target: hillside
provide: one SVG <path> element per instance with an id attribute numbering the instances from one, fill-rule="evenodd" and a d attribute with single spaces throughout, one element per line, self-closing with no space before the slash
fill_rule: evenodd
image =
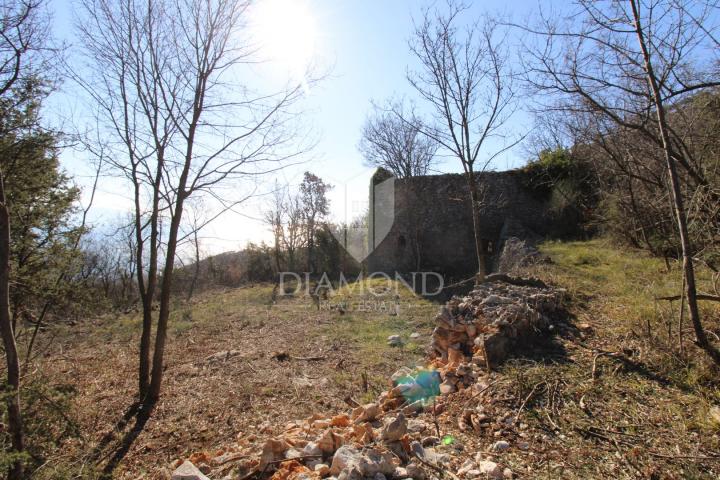
<path id="1" fill-rule="evenodd" d="M 53 432 L 72 423 L 78 430 L 64 441 L 37 472 L 37 478 L 94 477 L 93 464 L 113 470 L 115 478 L 167 478 L 181 459 L 191 458 L 214 478 L 236 478 L 248 459 L 239 453 L 221 465 L 211 459 L 234 452 L 259 451 L 267 439 L 282 434 L 290 422 L 310 417 L 327 418 L 350 411 L 349 403 L 370 403 L 387 387 L 388 378 L 402 366 L 427 365 L 425 355 L 438 306 L 401 290 L 399 300 L 391 287 L 377 300 L 366 292 L 345 289 L 330 300 L 332 305 L 344 304 L 344 309 L 319 309 L 305 297 L 280 298 L 273 304 L 271 286 L 256 286 L 206 293 L 189 304 L 175 305 L 167 361 L 167 387 L 154 413 L 126 452 L 122 444 L 133 427 L 116 416 L 132 404 L 135 387 L 137 315 L 111 315 L 42 333 L 44 341 L 54 338 L 39 371 L 67 404 L 62 417 L 48 407 L 41 420 Z M 675 267 L 668 273 L 663 262 L 636 251 L 620 251 L 598 240 L 589 242 L 546 243 L 541 250 L 553 260 L 525 271 L 567 291 L 568 327 L 535 350 L 521 351 L 482 380 L 491 386 L 476 396 L 471 388 L 436 400 L 446 407 L 436 417 L 426 411 L 414 420 L 434 431 L 423 435 L 453 439 L 434 448 L 439 454 L 450 453 L 449 474 L 470 478 L 475 470 L 467 461 L 480 453 L 512 472 L 513 478 L 717 478 L 720 473 L 720 424 L 716 373 L 693 348 L 690 330 L 684 333 L 683 355 L 677 351 L 676 307 L 653 297 L 677 292 L 680 274 Z M 465 411 L 482 408 L 492 417 L 490 428 L 477 432 L 462 426 Z M 709 330 L 720 332 L 720 310 L 716 305 L 702 306 Z M 405 342 L 401 348 L 388 346 L 386 338 L 398 334 Z M 500 439 L 508 439 L 509 448 L 500 452 L 489 450 Z M 512 425 L 500 423 L 511 416 L 518 416 Z M 708 272 L 699 272 L 706 287 Z M 399 315 L 388 314 L 399 304 Z"/>

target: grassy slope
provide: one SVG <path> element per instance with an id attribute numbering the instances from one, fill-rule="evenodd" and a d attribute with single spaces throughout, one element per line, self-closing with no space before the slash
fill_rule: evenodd
<path id="1" fill-rule="evenodd" d="M 716 373 L 693 348 L 689 331 L 685 336 L 685 355 L 678 355 L 676 318 L 667 305 L 653 302 L 653 296 L 677 293 L 680 274 L 676 269 L 667 274 L 664 264 L 639 252 L 620 252 L 601 241 L 545 244 L 542 250 L 555 261 L 532 272 L 570 291 L 569 307 L 577 324 L 589 323 L 594 331 L 580 338 L 564 340 L 558 355 L 516 359 L 502 368 L 499 376 L 502 389 L 492 394 L 503 409 L 515 410 L 527 398 L 522 415 L 529 451 L 511 450 L 500 459 L 522 478 L 719 478 L 720 461 L 701 458 L 719 450 L 718 425 L 709 420 L 708 409 L 719 402 Z M 347 409 L 343 399 L 349 395 L 359 401 L 370 400 L 386 385 L 387 377 L 401 365 L 421 363 L 438 306 L 378 281 L 365 283 L 381 296 L 355 286 L 338 291 L 329 302 L 350 305 L 345 314 L 335 309 L 317 310 L 307 297 L 286 297 L 271 306 L 271 287 L 264 285 L 203 294 L 189 304 L 177 304 L 172 316 L 164 397 L 151 420 L 115 473 L 124 479 L 150 472 L 149 478 L 162 478 L 161 470 L 177 458 L 205 449 L 211 450 L 254 435 L 259 443 L 295 418 Z M 93 451 L 131 400 L 135 389 L 138 314 L 109 316 L 45 335 L 52 343 L 37 369 L 54 385 L 69 385 L 75 393 L 69 416 L 79 424 L 81 435 L 58 446 L 37 478 L 67 478 L 81 471 L 89 478 L 92 463 L 112 451 L 123 432 L 119 432 L 94 456 Z M 278 349 L 295 356 L 323 355 L 323 361 L 276 361 L 271 354 Z M 242 354 L 225 362 L 209 364 L 205 357 L 222 350 L 238 350 Z M 707 327 L 717 330 L 720 313 L 716 306 L 703 305 Z M 466 441 L 468 452 L 486 448 L 496 439 L 491 437 Z M 408 343 L 401 349 L 387 347 L 385 340 L 390 334 L 401 334 Z M 456 434 L 456 419 L 448 418 L 443 432 Z M 597 356 L 599 351 L 619 352 L 621 357 Z M 414 331 L 424 334 L 416 343 L 408 340 Z M 399 315 L 387 313 L 400 303 Z M 665 319 L 673 319 L 670 337 Z M 707 285 L 707 272 L 701 272 L 702 285 Z"/>
<path id="2" fill-rule="evenodd" d="M 720 445 L 718 424 L 709 415 L 710 406 L 718 404 L 717 369 L 709 365 L 691 342 L 691 331 L 684 332 L 684 353 L 679 355 L 677 343 L 677 301 L 673 309 L 653 299 L 657 296 L 675 294 L 680 290 L 680 271 L 675 267 L 668 273 L 663 262 L 638 251 L 621 251 L 600 240 L 590 242 L 546 243 L 541 250 L 552 258 L 553 263 L 534 267 L 533 273 L 568 290 L 570 310 L 577 324 L 588 323 L 593 329 L 579 338 L 563 342 L 563 356 L 539 360 L 515 360 L 501 369 L 511 380 L 518 399 L 530 395 L 525 418 L 531 431 L 547 432 L 536 439 L 539 456 L 514 458 L 519 470 L 528 465 L 530 478 L 715 478 L 720 477 L 720 458 L 707 458 L 718 454 Z M 706 328 L 717 332 L 720 312 L 716 305 L 702 305 Z M 699 271 L 700 285 L 709 286 L 709 272 Z M 531 396 L 533 386 L 539 386 Z"/>
<path id="3" fill-rule="evenodd" d="M 337 290 L 329 301 L 333 306 L 342 305 L 348 312 L 337 317 L 335 322 L 325 325 L 323 331 L 331 340 L 348 342 L 354 350 L 354 357 L 373 387 L 356 400 L 363 402 L 373 401 L 387 385 L 388 372 L 392 373 L 403 364 L 410 367 L 423 362 L 426 347 L 429 343 L 429 335 L 433 327 L 433 319 L 438 307 L 430 302 L 419 297 L 399 283 L 375 279 L 349 285 Z M 391 335 L 401 335 L 404 343 L 400 349 L 387 346 L 387 338 Z M 412 341 L 409 336 L 414 332 L 422 333 L 423 337 Z"/>
<path id="4" fill-rule="evenodd" d="M 574 311 L 593 326 L 601 327 L 602 336 L 606 336 L 618 346 L 627 338 L 640 339 L 641 352 L 656 371 L 671 378 L 679 386 L 701 389 L 703 394 L 720 401 L 717 389 L 704 387 L 715 378 L 717 372 L 709 369 L 692 343 L 692 332 L 686 312 L 683 327 L 683 351 L 681 356 L 679 349 L 678 322 L 679 302 L 657 301 L 657 297 L 677 295 L 682 289 L 680 265 L 675 263 L 668 272 L 664 262 L 638 250 L 620 250 L 601 239 L 587 242 L 550 242 L 543 245 L 542 251 L 551 257 L 555 263 L 538 269 L 537 274 L 567 289 L 571 295 Z M 705 328 L 718 333 L 720 325 L 720 308 L 714 303 L 700 302 L 700 309 Z M 698 267 L 697 280 L 700 291 L 711 291 L 712 272 Z"/>

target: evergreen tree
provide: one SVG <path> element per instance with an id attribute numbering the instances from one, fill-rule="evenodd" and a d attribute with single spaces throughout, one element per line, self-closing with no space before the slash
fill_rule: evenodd
<path id="1" fill-rule="evenodd" d="M 30 79 L 13 92 L 12 96 L 0 100 L 0 167 L 4 173 L 7 204 L 10 212 L 11 264 L 11 281 L 10 298 L 13 323 L 17 329 L 18 318 L 33 323 L 43 321 L 48 309 L 48 302 L 55 306 L 66 305 L 68 300 L 78 298 L 74 283 L 59 281 L 60 276 L 69 275 L 76 256 L 74 247 L 82 229 L 72 224 L 79 192 L 66 173 L 61 170 L 58 157 L 58 134 L 43 129 L 39 124 L 39 109 L 48 92 L 48 87 L 36 79 Z"/>
<path id="2" fill-rule="evenodd" d="M 79 265 L 78 242 L 83 230 L 75 221 L 76 206 L 80 192 L 60 167 L 58 156 L 59 134 L 41 128 L 39 114 L 42 103 L 49 92 L 48 86 L 36 78 L 25 78 L 0 99 L 0 170 L 3 176 L 4 196 L 4 209 L 9 219 L 9 296 L 8 315 L 14 337 L 19 338 L 22 330 L 28 328 L 27 343 L 23 342 L 17 350 L 14 362 L 18 372 L 23 356 L 26 365 L 30 358 L 34 342 L 41 326 L 67 312 L 68 306 L 77 302 L 86 289 L 78 288 L 79 277 L 74 273 Z M 0 435 L 0 444 L 5 453 L 0 454 L 0 464 L 9 466 L 15 478 L 23 478 L 23 464 L 31 457 L 38 461 L 40 452 L 35 451 L 45 440 L 35 435 L 46 430 L 37 426 L 34 418 L 26 418 L 21 424 L 21 440 L 18 440 L 16 431 L 3 431 Z M 21 391 L 17 400 L 19 413 L 19 398 L 33 404 L 31 392 Z"/>

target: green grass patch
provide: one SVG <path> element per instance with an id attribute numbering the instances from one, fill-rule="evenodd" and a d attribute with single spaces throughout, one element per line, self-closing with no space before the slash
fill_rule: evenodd
<path id="1" fill-rule="evenodd" d="M 189 302 L 177 297 L 172 304 L 168 325 L 169 334 L 182 335 L 190 332 L 194 328 L 212 328 L 214 324 L 222 326 L 226 322 L 218 322 L 221 318 L 231 316 L 241 325 L 248 323 L 250 316 L 249 312 L 265 308 L 271 302 L 273 285 L 269 284 L 259 284 L 235 289 L 212 291 L 199 294 Z M 125 314 L 115 313 L 106 315 L 96 320 L 97 326 L 92 328 L 92 334 L 108 341 L 113 340 L 126 341 L 138 335 L 141 331 L 142 315 L 141 311 L 133 311 Z M 156 307 L 152 314 L 155 323 L 158 312 Z"/>
<path id="2" fill-rule="evenodd" d="M 541 245 L 540 250 L 552 259 L 552 263 L 536 267 L 533 273 L 569 291 L 571 311 L 583 321 L 592 324 L 611 344 L 633 348 L 654 371 L 683 387 L 704 389 L 704 395 L 713 395 L 717 376 L 714 369 L 692 343 L 693 335 L 687 312 L 684 317 L 683 332 L 683 351 L 680 353 L 678 328 L 679 302 L 668 302 L 657 298 L 666 296 L 679 295 L 682 289 L 682 274 L 680 261 L 671 261 L 668 268 L 663 259 L 652 257 L 645 251 L 618 247 L 604 238 L 588 241 L 566 242 L 547 242 Z M 705 328 L 717 334 L 720 330 L 720 307 L 717 303 L 700 302 L 701 317 Z M 696 269 L 698 292 L 712 291 L 712 271 L 697 265 Z"/>
<path id="3" fill-rule="evenodd" d="M 360 351 L 358 356 L 367 367 L 385 362 L 390 358 L 402 357 L 405 364 L 412 364 L 420 360 L 424 354 L 424 348 L 433 325 L 433 319 L 438 309 L 437 305 L 417 295 L 400 281 L 382 279 L 366 279 L 339 288 L 330 300 L 335 304 L 344 304 L 348 311 L 325 327 L 324 333 L 330 337 L 348 341 Z M 391 347 L 387 345 L 387 338 L 391 335 L 400 335 L 403 340 L 402 347 Z M 415 332 L 423 334 L 423 339 L 417 342 L 410 339 L 410 335 Z"/>

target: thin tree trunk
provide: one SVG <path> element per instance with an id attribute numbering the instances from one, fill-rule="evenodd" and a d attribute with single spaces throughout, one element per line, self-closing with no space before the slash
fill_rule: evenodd
<path id="1" fill-rule="evenodd" d="M 11 438 L 12 451 L 17 454 L 24 452 L 24 440 L 19 391 L 20 387 L 20 368 L 15 339 L 9 309 L 10 231 L 10 222 L 4 188 L 4 179 L 0 171 L 0 333 L 2 337 L 5 350 L 7 369 L 7 386 L 9 391 L 5 392 L 8 415 L 8 428 Z M 8 479 L 15 480 L 23 478 L 23 462 L 17 458 L 11 466 L 8 475 Z"/>
<path id="2" fill-rule="evenodd" d="M 310 274 L 314 273 L 313 261 L 314 243 L 314 221 L 311 220 L 308 225 L 307 242 L 307 270 Z"/>
<path id="3" fill-rule="evenodd" d="M 686 213 L 684 207 L 679 177 L 677 171 L 670 141 L 662 98 L 649 53 L 645 41 L 636 0 L 630 1 L 635 23 L 637 37 L 644 61 L 648 83 L 652 92 L 664 154 L 670 179 L 674 210 L 678 226 L 682 251 L 685 286 L 689 313 L 696 337 L 696 343 L 715 363 L 720 365 L 720 351 L 709 342 L 702 325 L 698 307 L 694 268 L 692 256 L 693 252 L 688 233 Z"/>
<path id="4" fill-rule="evenodd" d="M 651 253 L 655 254 L 659 253 L 653 247 L 648 238 L 642 216 L 639 213 L 635 196 L 632 180 L 632 178 L 628 178 L 628 191 L 630 199 L 630 206 L 634 213 L 635 218 L 639 219 L 640 224 L 639 226 L 641 234 L 641 237 L 647 248 Z"/>
<path id="5" fill-rule="evenodd" d="M 195 104 L 192 121 L 189 127 L 186 150 L 183 169 L 178 182 L 177 195 L 171 221 L 167 244 L 167 248 L 160 292 L 160 303 L 150 384 L 147 397 L 144 403 L 151 408 L 160 397 L 164 366 L 164 353 L 167 337 L 167 328 L 170 310 L 170 302 L 174 265 L 178 236 L 184 204 L 187 194 L 186 189 L 190 168 L 192 163 L 195 134 L 202 110 L 202 102 L 205 85 L 202 80 L 196 90 Z"/>
<path id="6" fill-rule="evenodd" d="M 685 278 L 683 274 L 683 289 L 680 301 L 680 307 L 678 325 L 678 344 L 680 358 L 684 355 L 683 340 L 683 332 L 682 334 L 685 306 Z"/>
<path id="7" fill-rule="evenodd" d="M 484 280 L 486 273 L 487 275 L 485 253 L 483 248 L 482 239 L 480 235 L 480 224 L 479 199 L 476 178 L 472 168 L 467 168 L 466 175 L 470 192 L 471 204 L 471 209 L 473 224 L 473 228 L 478 266 L 477 277 L 478 281 Z"/>
<path id="8" fill-rule="evenodd" d="M 276 223 L 274 234 L 275 239 L 274 240 L 274 254 L 277 273 L 281 272 L 280 255 L 281 255 L 280 248 L 280 233 L 279 229 L 281 228 L 279 220 Z"/>
<path id="9" fill-rule="evenodd" d="M 139 362 L 139 379 L 138 377 L 139 398 L 141 402 L 147 394 L 149 385 L 150 371 L 150 344 L 152 329 L 152 301 L 143 303 L 143 316 L 142 329 L 140 341 Z"/>
<path id="10" fill-rule="evenodd" d="M 144 280 L 143 256 L 144 242 L 142 238 L 142 216 L 140 211 L 139 184 L 133 172 L 136 192 L 135 204 L 136 208 L 136 213 L 137 269 L 137 278 L 143 306 L 143 319 L 140 343 L 138 379 L 139 393 L 139 401 L 142 403 L 148 392 L 151 372 L 150 353 L 152 326 L 152 309 L 157 283 L 158 241 L 160 234 L 158 225 L 159 221 L 160 184 L 164 162 L 164 148 L 158 147 L 158 164 L 153 185 L 153 200 L 150 221 L 150 240 L 147 285 Z"/>
<path id="11" fill-rule="evenodd" d="M 147 397 L 147 404 L 152 405 L 159 399 L 164 371 L 164 353 L 167 337 L 167 331 L 170 309 L 170 300 L 175 257 L 178 233 L 182 211 L 182 201 L 178 201 L 171 224 L 167 247 L 165 266 L 162 277 L 162 281 L 160 291 L 160 303 L 157 326 L 155 346 L 153 356 L 152 370 L 150 384 Z M 182 191 L 177 194 L 182 196 Z"/>
<path id="12" fill-rule="evenodd" d="M 141 403 L 146 394 L 149 384 L 150 362 L 150 343 L 152 324 L 152 298 L 153 292 L 150 284 L 154 282 L 150 273 L 147 280 L 148 284 L 145 284 L 143 255 L 144 255 L 144 242 L 142 234 L 139 192 L 139 186 L 136 182 L 135 187 L 135 200 L 136 216 L 135 220 L 136 248 L 136 273 L 142 308 L 143 319 L 139 350 L 138 391 Z"/>

